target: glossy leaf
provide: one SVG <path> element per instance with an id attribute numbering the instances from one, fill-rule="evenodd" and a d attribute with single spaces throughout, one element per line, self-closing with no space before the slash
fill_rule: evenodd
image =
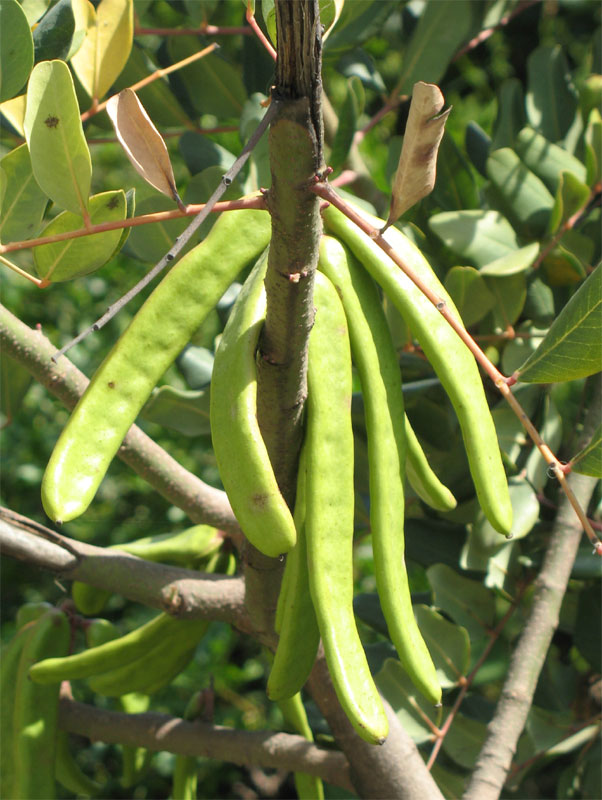
<path id="1" fill-rule="evenodd" d="M 525 121 L 525 115 L 523 94 L 521 82 L 514 77 L 503 82 L 500 88 L 498 104 L 498 115 L 495 123 L 491 146 L 492 151 L 506 147 L 513 147 L 518 133 L 523 128 Z"/>
<path id="2" fill-rule="evenodd" d="M 527 271 L 537 257 L 539 250 L 539 244 L 535 242 L 531 244 L 514 251 L 491 262 L 480 269 L 479 272 L 481 276 L 487 276 L 504 277 Z"/>
<path id="3" fill-rule="evenodd" d="M 98 100 L 103 97 L 121 72 L 127 61 L 132 47 L 133 35 L 133 0 L 103 0 L 95 7 L 87 0 L 72 0 L 77 25 L 85 28 L 87 32 L 85 40 L 70 62 L 82 85 L 91 98 Z"/>
<path id="4" fill-rule="evenodd" d="M 590 197 L 590 191 L 587 185 L 579 180 L 573 173 L 566 171 L 561 173 L 555 199 L 554 205 L 549 222 L 549 233 L 554 234 L 572 217 L 580 212 L 586 205 Z"/>
<path id="5" fill-rule="evenodd" d="M 441 564 L 435 564 L 427 569 L 427 577 L 434 592 L 436 605 L 443 610 L 458 624 L 467 629 L 471 638 L 481 638 L 485 630 L 492 626 L 495 615 L 495 604 L 493 594 L 479 582 L 460 575 L 448 566 Z"/>
<path id="6" fill-rule="evenodd" d="M 29 148 L 34 176 L 40 187 L 57 205 L 77 214 L 87 207 L 91 181 L 91 159 L 83 131 L 72 76 L 65 62 L 54 60 L 39 63 L 34 69 L 29 82 L 24 126 L 27 143 Z"/>
<path id="7" fill-rule="evenodd" d="M 528 233 L 535 236 L 542 235 L 547 229 L 550 213 L 554 205 L 554 199 L 541 180 L 528 169 L 512 149 L 503 148 L 492 153 L 487 162 L 487 173 L 492 183 L 503 199 L 505 209 L 515 222 Z"/>
<path id="8" fill-rule="evenodd" d="M 574 120 L 578 106 L 578 99 L 570 77 L 567 63 L 560 46 L 544 46 L 539 47 L 531 53 L 527 61 L 528 81 L 526 100 L 527 116 L 532 127 L 552 142 L 558 143 L 566 136 Z"/>
<path id="9" fill-rule="evenodd" d="M 209 412 L 209 390 L 182 390 L 169 386 L 162 386 L 154 392 L 144 408 L 142 414 L 147 421 L 159 424 L 188 436 L 208 435 L 210 431 Z"/>
<path id="10" fill-rule="evenodd" d="M 432 731 L 425 721 L 425 717 L 429 718 L 434 725 L 437 720 L 438 710 L 426 701 L 422 697 L 404 670 L 399 661 L 393 658 L 388 658 L 384 663 L 382 668 L 375 676 L 375 682 L 380 692 L 389 703 L 400 720 L 406 733 L 418 744 L 428 742 L 432 737 Z"/>
<path id="11" fill-rule="evenodd" d="M 556 193 L 562 171 L 570 171 L 579 181 L 586 181 L 586 168 L 581 162 L 565 149 L 547 139 L 541 134 L 529 127 L 525 127 L 517 134 L 515 149 L 527 168 L 540 178 L 551 192 Z"/>
<path id="12" fill-rule="evenodd" d="M 0 207 L 0 239 L 3 243 L 31 238 L 36 234 L 39 229 L 48 200 L 47 196 L 42 192 L 34 178 L 31 165 L 31 161 L 27 145 L 24 144 L 5 155 L 0 162 L 0 173 L 6 186 Z"/>
<path id="13" fill-rule="evenodd" d="M 442 77 L 453 57 L 461 46 L 467 42 L 478 25 L 480 12 L 479 5 L 468 0 L 456 0 L 452 3 L 444 2 L 431 2 L 425 4 L 417 25 L 404 56 L 401 77 L 399 81 L 399 90 L 401 94 L 411 94 L 414 85 L 418 80 L 436 84 Z"/>
<path id="14" fill-rule="evenodd" d="M 357 129 L 359 116 L 363 110 L 364 100 L 364 91 L 361 81 L 356 77 L 347 79 L 347 86 L 346 95 L 339 116 L 338 126 L 333 143 L 329 163 L 335 171 L 342 167 L 346 160 Z"/>
<path id="15" fill-rule="evenodd" d="M 444 212 L 430 217 L 429 224 L 432 231 L 455 253 L 462 258 L 473 263 L 477 267 L 483 267 L 492 261 L 518 249 L 517 237 L 511 225 L 498 211 L 467 210 L 466 211 Z"/>
<path id="16" fill-rule="evenodd" d="M 105 264 L 113 254 L 122 234 L 120 228 L 83 237 L 65 240 L 37 247 L 34 252 L 36 270 L 39 276 L 53 282 L 67 281 L 91 273 Z M 95 195 L 90 198 L 89 213 L 92 224 L 123 220 L 126 215 L 126 199 L 123 190 L 115 190 Z M 41 235 L 48 236 L 82 228 L 83 224 L 81 216 L 67 211 L 60 214 L 47 225 Z"/>
<path id="17" fill-rule="evenodd" d="M 441 112 L 444 104 L 443 95 L 437 86 L 419 81 L 414 85 L 411 104 L 400 157 L 393 185 L 391 205 L 387 222 L 387 227 L 395 221 L 408 209 L 431 192 L 435 184 L 438 151 L 447 118 L 451 109 Z"/>
<path id="18" fill-rule="evenodd" d="M 175 201 L 182 207 L 182 202 L 178 194 L 170 158 L 164 141 L 133 91 L 126 88 L 109 100 L 106 107 L 116 132 L 118 139 L 130 161 L 141 176 L 152 186 Z"/>
<path id="19" fill-rule="evenodd" d="M 176 363 L 178 368 L 184 377 L 189 388 L 193 390 L 197 390 L 207 386 L 211 380 L 214 358 L 213 352 L 204 347 L 194 346 L 191 345 L 186 348 L 177 359 Z"/>
<path id="20" fill-rule="evenodd" d="M 17 0 L 1 0 L 0 5 L 0 102 L 13 98 L 24 86 L 30 74 L 34 61 L 34 50 L 30 25 L 24 12 Z"/>
<path id="21" fill-rule="evenodd" d="M 71 49 L 72 41 L 75 30 L 75 20 L 70 0 L 59 0 L 43 17 L 33 32 L 33 37 L 36 63 L 45 60 L 58 59 L 67 60 Z"/>
<path id="22" fill-rule="evenodd" d="M 444 284 L 446 289 L 451 296 L 461 316 L 465 326 L 469 327 L 483 318 L 495 303 L 495 297 L 490 293 L 484 280 L 478 271 L 471 267 L 453 267 L 446 275 Z"/>
<path id="23" fill-rule="evenodd" d="M 601 370 L 602 366 L 602 265 L 599 265 L 572 297 L 553 323 L 547 335 L 536 351 L 519 369 L 518 376 L 521 381 L 541 383 L 571 380 L 593 374 Z"/>
<path id="24" fill-rule="evenodd" d="M 591 440 L 588 445 L 572 458 L 570 463 L 573 471 L 598 478 L 602 478 L 602 425 L 600 425 L 593 435 Z"/>
<path id="25" fill-rule="evenodd" d="M 21 0 L 21 6 L 25 14 L 30 27 L 41 18 L 48 8 L 50 4 L 50 0 Z"/>

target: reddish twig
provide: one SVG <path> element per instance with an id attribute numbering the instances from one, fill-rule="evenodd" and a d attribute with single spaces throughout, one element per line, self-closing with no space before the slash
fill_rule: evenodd
<path id="1" fill-rule="evenodd" d="M 164 36 L 205 35 L 209 36 L 230 35 L 252 35 L 252 30 L 245 26 L 217 26 L 208 24 L 204 24 L 197 28 L 160 28 L 136 27 L 134 31 L 134 35 L 151 35 Z"/>
<path id="2" fill-rule="evenodd" d="M 454 62 L 466 53 L 475 48 L 491 37 L 493 33 L 505 26 L 516 16 L 532 5 L 542 1 L 543 0 L 524 0 L 524 2 L 519 3 L 516 8 L 500 19 L 496 25 L 481 31 L 456 53 L 452 60 Z"/>
<path id="3" fill-rule="evenodd" d="M 276 61 L 277 57 L 276 51 L 269 40 L 265 35 L 259 26 L 255 18 L 250 2 L 247 3 L 246 17 L 247 21 L 255 34 L 273 60 Z"/>

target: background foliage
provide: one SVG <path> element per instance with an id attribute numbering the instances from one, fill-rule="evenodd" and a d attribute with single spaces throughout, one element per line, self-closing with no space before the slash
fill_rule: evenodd
<path id="1" fill-rule="evenodd" d="M 420 245 L 458 306 L 469 329 L 507 376 L 521 365 L 600 258 L 601 95 L 600 6 L 590 1 L 516 3 L 510 0 L 444 2 L 348 0 L 324 50 L 325 125 L 333 176 L 382 217 L 386 214 L 413 82 L 436 81 L 453 109 L 442 144 L 435 192 L 403 216 L 400 227 Z M 408 414 L 436 470 L 460 501 L 456 511 L 438 515 L 410 496 L 406 531 L 408 564 L 420 621 L 444 680 L 446 712 L 513 600 L 519 603 L 477 674 L 445 740 L 433 771 L 446 796 L 458 797 L 479 749 L 508 665 L 510 648 L 520 630 L 558 498 L 558 487 L 548 480 L 546 466 L 503 401 L 487 386 L 510 480 L 515 519 L 512 541 L 501 541 L 478 512 L 455 417 L 440 386 L 394 309 L 387 309 L 401 360 Z M 600 565 L 585 542 L 578 558 L 505 796 L 537 798 L 594 798 L 602 796 L 598 763 L 600 706 Z M 219 36 L 220 51 L 147 86 L 138 95 L 167 141 L 180 193 L 186 202 L 204 202 L 253 129 L 272 80 L 273 63 L 254 36 Z M 2 275 L 3 303 L 30 326 L 39 325 L 58 347 L 95 319 L 162 255 L 185 222 L 133 229 L 123 249 L 93 274 L 40 291 L 7 270 Z M 234 286 L 167 376 L 143 413 L 142 427 L 177 459 L 209 483 L 220 485 L 207 425 L 207 396 L 213 350 L 237 291 Z M 265 698 L 266 660 L 258 645 L 213 622 L 192 663 L 171 686 L 152 698 L 152 709 L 183 715 L 190 693 L 214 680 L 216 723 L 251 729 L 283 726 L 278 709 Z M 2 359 L 3 459 L 2 504 L 44 523 L 38 490 L 43 470 L 68 413 L 9 358 Z M 377 683 L 427 755 L 432 745 L 429 726 L 408 700 L 411 691 L 395 660 L 375 596 L 367 513 L 367 469 L 360 395 L 354 397 L 357 453 L 357 611 Z M 188 527 L 183 513 L 154 494 L 144 482 L 116 460 L 87 515 L 64 526 L 66 535 L 103 546 Z M 518 396 L 547 442 L 563 460 L 570 460 L 593 386 L 583 376 L 568 380 L 534 375 L 534 383 L 520 386 Z M 105 112 L 84 124 L 93 162 L 91 193 L 136 188 L 136 215 L 177 206 L 142 183 L 116 143 Z M 244 24 L 244 6 L 236 0 L 136 0 L 137 28 L 195 28 L 205 23 L 228 26 Z M 67 59 L 76 51 L 78 32 L 69 1 L 23 0 L 22 7 L 33 30 L 32 60 Z M 126 66 L 107 89 L 108 95 L 195 52 L 216 37 L 137 34 Z M 62 601 L 67 588 L 11 559 L 2 560 L 2 639 L 12 636 L 16 609 L 26 600 Z M 199 759 L 199 797 L 271 796 L 266 776 Z M 120 747 L 77 742 L 80 764 L 106 785 L 106 797 L 132 797 L 121 784 Z M 73 361 L 90 376 L 143 300 L 138 297 L 101 332 L 84 340 L 69 353 Z M 134 797 L 168 797 L 173 755 L 156 754 Z M 232 197 L 270 184 L 267 146 L 264 140 L 231 190 Z M 103 614 L 126 632 L 150 617 L 150 611 L 113 595 Z M 2 153 L 7 153 L 23 140 L 12 110 L 2 104 Z M 75 697 L 99 704 L 112 703 L 75 683 Z M 329 733 L 310 703 L 310 720 L 325 742 Z M 274 784 L 273 796 L 295 796 L 291 781 Z M 76 86 L 82 112 L 91 104 L 78 72 Z M 30 251 L 10 256 L 24 268 L 34 270 Z M 589 515 L 602 523 L 599 487 Z M 385 107 L 391 110 L 372 128 L 366 124 Z M 490 36 L 473 37 L 498 24 Z M 328 786 L 327 797 L 342 796 Z"/>

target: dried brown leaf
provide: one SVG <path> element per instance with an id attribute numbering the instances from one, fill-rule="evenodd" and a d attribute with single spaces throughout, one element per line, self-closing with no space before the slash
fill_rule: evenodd
<path id="1" fill-rule="evenodd" d="M 445 123 L 452 107 L 441 113 L 444 103 L 443 96 L 438 86 L 420 81 L 414 85 L 410 109 L 399 162 L 394 181 L 391 206 L 385 228 L 392 224 L 408 209 L 432 191 L 435 183 L 438 148 L 444 131 Z"/>
<path id="2" fill-rule="evenodd" d="M 107 101 L 107 112 L 113 124 L 119 141 L 134 167 L 145 180 L 156 189 L 175 200 L 180 208 L 184 207 L 176 188 L 174 174 L 165 142 L 149 117 L 133 90 L 127 88 Z"/>

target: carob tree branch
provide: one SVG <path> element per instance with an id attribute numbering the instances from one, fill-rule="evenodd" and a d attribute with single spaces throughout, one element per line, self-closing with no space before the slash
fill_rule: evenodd
<path id="1" fill-rule="evenodd" d="M 193 522 L 209 524 L 235 535 L 240 535 L 239 528 L 225 493 L 205 483 L 183 467 L 139 428 L 134 424 L 130 429 L 118 453 L 119 457 L 166 499 L 184 511 Z M 31 329 L 0 304 L 0 343 L 4 354 L 13 358 L 25 368 L 69 409 L 73 408 L 89 383 L 85 375 L 66 357 L 61 357 L 55 364 L 51 359 L 58 351 L 41 331 Z"/>
<path id="2" fill-rule="evenodd" d="M 322 749 L 298 735 L 265 731 L 242 731 L 201 722 L 191 722 L 159 713 L 130 714 L 97 708 L 62 697 L 59 706 L 59 726 L 65 730 L 98 741 L 141 747 L 156 751 L 161 750 L 178 754 L 216 759 L 250 767 L 273 768 L 312 774 L 348 791 L 353 790 L 349 775 L 349 766 L 344 754 Z"/>
<path id="3" fill-rule="evenodd" d="M 582 528 L 566 496 L 562 494 L 541 570 L 535 582 L 535 591 L 529 615 L 512 655 L 507 677 L 474 770 L 464 795 L 464 800 L 497 800 L 505 783 L 517 745 L 531 707 L 537 683 L 554 633 L 558 625 L 560 609 L 582 537 Z M 599 422 L 599 410 L 602 399 L 602 378 L 600 374 L 594 378 L 596 386 L 577 450 L 589 442 Z M 571 472 L 568 480 L 582 507 L 587 508 L 598 479 Z"/>
<path id="4" fill-rule="evenodd" d="M 147 561 L 123 552 L 98 547 L 71 539 L 5 508 L 0 508 L 0 549 L 2 553 L 54 573 L 58 578 L 81 581 L 180 618 L 198 619 L 203 618 L 225 622 L 247 633 L 253 633 L 244 605 L 244 584 L 242 578 L 210 574 Z"/>

